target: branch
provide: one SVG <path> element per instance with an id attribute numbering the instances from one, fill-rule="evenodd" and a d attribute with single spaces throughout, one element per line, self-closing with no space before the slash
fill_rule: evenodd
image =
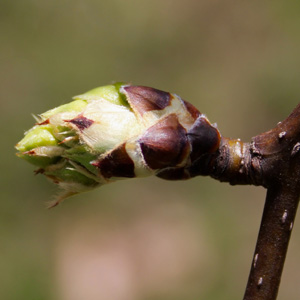
<path id="1" fill-rule="evenodd" d="M 293 226 L 299 199 L 299 188 L 290 186 L 286 185 L 275 185 L 268 189 L 265 206 L 260 229 L 252 265 L 246 290 L 244 300 L 272 300 L 276 299 L 286 255 L 290 237 Z"/>
<path id="2" fill-rule="evenodd" d="M 262 185 L 268 189 L 265 206 L 252 265 L 246 290 L 244 300 L 276 300 L 291 233 L 293 227 L 300 195 L 300 106 L 299 104 L 288 118 L 269 131 L 253 138 L 250 144 L 224 138 L 217 153 L 208 159 L 210 168 L 204 169 L 209 175 L 222 181 L 227 181 L 233 184 L 249 184 Z"/>

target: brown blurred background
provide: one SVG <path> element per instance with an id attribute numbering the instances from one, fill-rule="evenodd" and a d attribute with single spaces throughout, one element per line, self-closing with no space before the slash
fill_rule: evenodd
<path id="1" fill-rule="evenodd" d="M 18 1 L 0 0 L 0 124 L 1 128 L 0 233 L 0 299 L 13 300 L 190 300 L 241 299 L 247 280 L 263 207 L 265 190 L 254 187 L 233 187 L 204 177 L 182 182 L 169 182 L 154 178 L 130 180 L 115 183 L 89 193 L 76 196 L 51 211 L 45 209 L 45 204 L 56 192 L 56 188 L 41 176 L 33 177 L 33 167 L 15 157 L 14 145 L 34 122 L 30 113 L 37 114 L 70 100 L 72 96 L 114 81 L 123 81 L 150 86 L 176 93 L 197 106 L 212 122 L 216 122 L 223 135 L 250 141 L 251 136 L 269 129 L 289 114 L 300 98 L 300 1 L 274 1 L 168 0 L 136 1 L 56 0 L 51 1 L 31 0 Z M 300 296 L 300 229 L 296 221 L 278 299 L 297 300 Z"/>

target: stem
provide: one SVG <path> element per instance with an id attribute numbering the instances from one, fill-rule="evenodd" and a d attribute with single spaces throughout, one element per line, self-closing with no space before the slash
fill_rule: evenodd
<path id="1" fill-rule="evenodd" d="M 200 171 L 222 181 L 227 181 L 232 184 L 249 184 L 262 185 L 268 189 L 262 221 L 246 290 L 243 300 L 276 300 L 291 233 L 293 227 L 300 195 L 300 105 L 298 105 L 287 119 L 281 122 L 274 128 L 253 138 L 250 144 L 223 138 L 219 149 L 215 156 L 211 157 L 206 169 Z"/>
<path id="2" fill-rule="evenodd" d="M 268 191 L 259 234 L 246 290 L 244 300 L 276 300 L 282 272 L 298 204 L 300 192 L 300 103 L 285 120 L 278 123 L 276 127 L 252 138 L 250 143 L 244 143 L 239 140 L 235 140 L 222 137 L 219 147 L 216 152 L 203 155 L 196 159 L 188 169 L 189 176 L 208 175 L 218 180 L 228 182 L 233 185 L 238 184 L 251 184 L 264 186 Z M 183 178 L 182 171 L 179 175 Z"/>
<path id="3" fill-rule="evenodd" d="M 299 188 L 287 185 L 275 185 L 269 188 L 267 194 L 262 220 L 255 251 L 252 265 L 244 298 L 244 300 L 275 300 L 277 296 L 282 272 L 287 251 L 290 237 L 293 226 L 299 200 Z"/>

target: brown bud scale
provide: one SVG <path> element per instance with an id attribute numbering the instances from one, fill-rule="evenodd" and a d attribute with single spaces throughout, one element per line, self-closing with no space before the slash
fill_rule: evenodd
<path id="1" fill-rule="evenodd" d="M 171 97 L 171 93 L 161 91 L 153 88 L 140 86 L 125 86 L 123 89 L 127 97 L 127 99 L 131 106 L 142 116 L 145 112 L 149 111 L 158 110 L 162 110 L 170 104 Z"/>
<path id="2" fill-rule="evenodd" d="M 127 153 L 124 142 L 120 147 L 115 149 L 104 157 L 99 159 L 97 162 L 91 163 L 99 169 L 101 174 L 104 178 L 119 177 L 124 177 L 131 178 L 135 177 L 134 168 L 134 163 Z"/>
<path id="3" fill-rule="evenodd" d="M 144 158 L 146 162 L 151 169 L 161 169 L 167 167 L 175 166 L 180 164 L 188 152 L 189 148 L 189 144 L 187 138 L 185 129 L 181 125 L 178 121 L 176 114 L 171 114 L 154 125 L 148 129 L 145 133 L 139 140 Z"/>

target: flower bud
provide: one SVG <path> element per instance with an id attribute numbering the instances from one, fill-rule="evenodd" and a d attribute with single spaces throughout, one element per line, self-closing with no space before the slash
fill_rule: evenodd
<path id="1" fill-rule="evenodd" d="M 156 175 L 165 179 L 184 179 L 190 177 L 189 167 L 203 155 L 214 152 L 218 149 L 220 141 L 220 132 L 193 106 L 174 94 L 147 87 L 127 85 L 119 83 L 97 88 L 84 94 L 74 97 L 74 101 L 45 112 L 37 117 L 37 124 L 25 134 L 25 136 L 16 146 L 18 156 L 39 167 L 35 173 L 42 173 L 61 187 L 64 191 L 58 198 L 52 206 L 57 204 L 67 197 L 119 179 Z"/>

